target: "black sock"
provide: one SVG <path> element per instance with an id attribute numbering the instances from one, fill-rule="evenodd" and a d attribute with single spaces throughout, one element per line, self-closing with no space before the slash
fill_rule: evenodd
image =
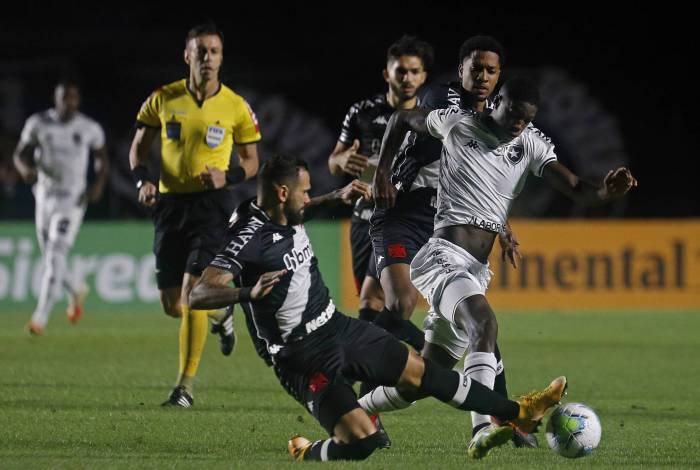
<path id="1" fill-rule="evenodd" d="M 402 326 L 402 319 L 398 312 L 394 312 L 386 308 L 384 308 L 374 319 L 373 323 L 395 336 L 398 337 Z"/>
<path id="2" fill-rule="evenodd" d="M 519 412 L 519 405 L 515 402 L 505 399 L 477 381 L 471 380 L 456 371 L 443 368 L 433 363 L 428 359 L 423 359 L 425 364 L 425 371 L 421 383 L 420 390 L 450 405 L 463 410 L 475 411 L 481 414 L 494 416 L 505 419 L 512 419 L 517 417 Z"/>
<path id="3" fill-rule="evenodd" d="M 379 311 L 369 308 L 363 308 L 359 309 L 359 319 L 362 320 L 372 323 L 375 319 L 380 313 Z"/>
<path id="4" fill-rule="evenodd" d="M 423 349 L 424 343 L 424 333 L 409 320 L 404 320 L 399 313 L 384 308 L 380 314 L 375 318 L 374 323 L 387 331 L 400 340 L 406 342 L 419 352 Z"/>
<path id="5" fill-rule="evenodd" d="M 402 320 L 401 335 L 400 339 L 404 341 L 413 347 L 417 352 L 421 352 L 425 343 L 424 338 L 424 332 L 409 320 Z"/>
<path id="6" fill-rule="evenodd" d="M 315 460 L 319 461 L 334 460 L 363 460 L 370 456 L 374 450 L 385 444 L 385 437 L 376 432 L 364 438 L 347 444 L 337 443 L 331 438 L 314 442 L 309 450 L 304 454 L 303 460 Z"/>
<path id="7" fill-rule="evenodd" d="M 502 363 L 502 359 L 500 351 L 497 344 L 496 345 L 494 354 L 497 362 L 501 365 L 501 371 L 496 375 L 493 390 L 503 397 L 508 398 L 508 395 L 506 383 L 505 369 Z"/>

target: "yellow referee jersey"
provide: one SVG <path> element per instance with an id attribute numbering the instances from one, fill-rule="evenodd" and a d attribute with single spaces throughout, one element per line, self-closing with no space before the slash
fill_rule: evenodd
<path id="1" fill-rule="evenodd" d="M 146 100 L 137 116 L 137 125 L 160 128 L 162 161 L 159 188 L 160 193 L 187 193 L 203 191 L 205 188 L 197 176 L 206 170 L 205 165 L 227 171 L 234 144 L 247 144 L 259 141 L 261 136 L 255 115 L 246 101 L 230 89 L 222 84 L 216 94 L 200 103 L 188 89 L 184 79 L 159 88 Z"/>

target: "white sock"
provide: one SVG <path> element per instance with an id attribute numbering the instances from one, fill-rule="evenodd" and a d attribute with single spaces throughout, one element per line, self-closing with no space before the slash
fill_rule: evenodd
<path id="1" fill-rule="evenodd" d="M 493 390 L 496 375 L 497 363 L 495 354 L 483 352 L 470 352 L 464 362 L 464 375 L 472 379 Z M 491 417 L 473 412 L 471 413 L 472 421 L 472 427 L 475 428 L 483 424 L 491 422 Z"/>
<path id="2" fill-rule="evenodd" d="M 382 412 L 388 412 L 408 408 L 413 402 L 406 401 L 398 392 L 397 389 L 393 387 L 379 386 L 360 398 L 358 402 L 364 411 L 369 415 L 373 415 Z"/>
<path id="3" fill-rule="evenodd" d="M 63 278 L 66 266 L 66 254 L 59 244 L 53 244 L 49 242 L 44 253 L 44 270 L 41 281 L 38 303 L 31 320 L 35 324 L 43 328 L 48 323 L 48 319 L 55 302 L 59 299 L 62 292 L 63 282 Z"/>

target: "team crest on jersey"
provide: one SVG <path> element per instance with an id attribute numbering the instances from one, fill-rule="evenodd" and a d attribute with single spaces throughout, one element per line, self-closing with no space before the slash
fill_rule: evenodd
<path id="1" fill-rule="evenodd" d="M 80 133 L 77 132 L 73 134 L 73 140 L 75 145 L 80 145 L 82 141 L 82 138 Z"/>
<path id="2" fill-rule="evenodd" d="M 521 144 L 517 144 L 509 147 L 505 149 L 505 154 L 508 159 L 511 163 L 516 164 L 522 160 L 524 155 L 524 148 Z"/>
<path id="3" fill-rule="evenodd" d="M 221 127 L 209 125 L 207 129 L 206 140 L 207 145 L 211 148 L 214 148 L 221 144 L 224 138 L 225 134 L 225 129 Z"/>

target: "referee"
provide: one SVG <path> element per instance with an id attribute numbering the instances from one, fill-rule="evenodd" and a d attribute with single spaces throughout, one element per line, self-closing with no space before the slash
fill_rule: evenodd
<path id="1" fill-rule="evenodd" d="M 165 405 L 188 407 L 193 405 L 193 383 L 207 335 L 208 315 L 221 321 L 220 311 L 190 310 L 186 304 L 190 290 L 219 249 L 235 204 L 229 187 L 255 176 L 258 169 L 257 143 L 261 136 L 255 115 L 245 100 L 220 82 L 219 73 L 223 59 L 224 34 L 213 23 L 194 26 L 187 34 L 184 59 L 189 68 L 189 77 L 158 88 L 146 101 L 137 115 L 137 130 L 130 149 L 130 164 L 137 188 L 139 203 L 152 208 L 155 230 L 153 249 L 156 257 L 156 279 L 164 312 L 169 316 L 182 318 L 179 339 L 180 355 L 178 380 Z M 150 146 L 159 135 L 161 140 L 162 164 L 159 181 L 150 174 L 147 166 Z M 229 165 L 234 144 L 239 158 L 239 166 Z"/>

